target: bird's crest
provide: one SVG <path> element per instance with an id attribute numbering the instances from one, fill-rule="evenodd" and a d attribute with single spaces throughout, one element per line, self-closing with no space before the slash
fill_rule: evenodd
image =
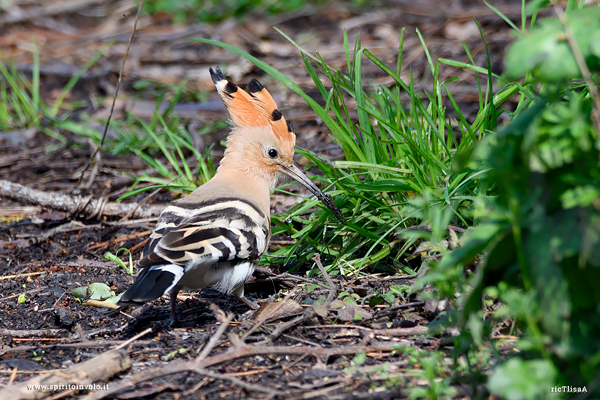
<path id="1" fill-rule="evenodd" d="M 231 120 L 236 127 L 271 127 L 276 138 L 281 141 L 295 141 L 295 136 L 292 125 L 287 123 L 269 92 L 255 79 L 251 80 L 247 85 L 248 93 L 238 88 L 238 86 L 226 79 L 219 67 L 215 70 L 209 69 L 213 81 L 226 107 Z"/>

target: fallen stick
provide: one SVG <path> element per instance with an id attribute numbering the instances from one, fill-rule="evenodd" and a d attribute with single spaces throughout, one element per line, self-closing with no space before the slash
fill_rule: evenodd
<path id="1" fill-rule="evenodd" d="M 5 280 L 17 278 L 26 277 L 36 276 L 48 273 L 46 272 L 34 272 L 32 273 L 28 273 L 13 275 L 4 276 L 0 276 L 0 280 Z"/>
<path id="2" fill-rule="evenodd" d="M 70 368 L 50 373 L 47 375 L 35 377 L 27 381 L 6 388 L 0 391 L 0 399 L 22 400 L 31 399 L 42 399 L 57 393 L 60 387 L 64 390 L 72 390 L 75 384 L 83 390 L 89 390 L 94 387 L 93 383 L 106 380 L 114 375 L 131 367 L 132 363 L 127 351 L 123 350 L 113 350 L 100 355 Z M 45 385 L 46 389 L 31 390 L 31 386 Z M 84 385 L 92 385 L 87 387 Z"/>
<path id="3" fill-rule="evenodd" d="M 432 333 L 431 329 L 426 326 L 414 326 L 416 327 L 400 328 L 395 328 L 374 330 L 372 333 L 379 335 L 386 335 L 396 337 L 416 336 L 423 335 L 431 335 Z"/>
<path id="4" fill-rule="evenodd" d="M 327 272 L 320 259 L 320 254 L 316 254 L 312 259 L 316 264 L 329 286 L 329 293 L 324 304 L 324 306 L 326 309 L 335 297 L 337 293 L 338 288 L 337 287 Z"/>
<path id="5" fill-rule="evenodd" d="M 151 230 L 144 230 L 146 231 L 139 232 L 123 237 L 121 237 L 106 241 L 95 244 L 87 247 L 84 251 L 89 251 L 108 246 L 108 245 L 130 240 L 145 236 L 149 236 L 152 232 Z"/>
<path id="6" fill-rule="evenodd" d="M 84 306 L 91 306 L 101 308 L 115 309 L 119 309 L 121 307 L 117 305 L 116 304 L 105 301 L 103 301 L 88 299 L 89 300 L 85 300 L 82 304 Z"/>
<path id="7" fill-rule="evenodd" d="M 104 198 L 97 199 L 92 197 L 84 196 L 72 196 L 61 193 L 53 192 L 46 192 L 29 188 L 19 184 L 4 180 L 0 180 L 0 197 L 10 199 L 22 203 L 37 205 L 51 209 L 68 212 L 76 216 L 82 216 L 87 219 L 101 219 L 102 216 L 113 217 L 122 217 L 137 208 L 131 215 L 132 218 L 146 218 L 159 216 L 166 206 L 162 205 L 155 205 L 138 207 L 138 203 L 123 203 L 109 202 Z"/>
<path id="8" fill-rule="evenodd" d="M 125 341 L 113 340 L 86 340 L 86 341 L 71 343 L 55 343 L 46 345 L 26 346 L 21 346 L 0 350 L 0 356 L 9 353 L 20 353 L 28 351 L 51 349 L 74 348 L 92 348 L 116 346 L 121 344 Z M 148 340 L 144 341 L 138 341 L 131 344 L 134 346 L 148 346 L 152 344 L 156 344 L 157 341 Z"/>
<path id="9" fill-rule="evenodd" d="M 6 337 L 17 338 L 45 338 L 49 337 L 53 338 L 62 337 L 70 333 L 65 329 L 51 329 L 29 330 L 18 330 L 4 329 L 0 329 L 0 336 Z"/>

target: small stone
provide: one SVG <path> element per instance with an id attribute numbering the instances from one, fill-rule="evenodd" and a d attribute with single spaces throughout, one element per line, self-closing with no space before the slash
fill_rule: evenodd
<path id="1" fill-rule="evenodd" d="M 75 319 L 73 315 L 68 308 L 64 307 L 59 307 L 55 309 L 56 321 L 57 325 L 66 329 L 70 329 L 74 325 Z"/>

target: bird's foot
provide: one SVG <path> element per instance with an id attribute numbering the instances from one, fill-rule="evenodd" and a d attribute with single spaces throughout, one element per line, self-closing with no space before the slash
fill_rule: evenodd
<path id="1" fill-rule="evenodd" d="M 171 313 L 171 315 L 169 319 L 167 321 L 168 326 L 172 328 L 175 328 L 180 326 L 181 325 L 181 321 L 180 321 L 175 313 Z"/>

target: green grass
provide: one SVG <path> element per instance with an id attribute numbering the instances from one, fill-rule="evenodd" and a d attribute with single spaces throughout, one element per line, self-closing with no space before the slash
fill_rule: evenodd
<path id="1" fill-rule="evenodd" d="M 419 34 L 429 62 L 428 66 L 434 80 L 430 91 L 415 91 L 412 74 L 406 82 L 402 78 L 403 42 L 399 46 L 397 64 L 391 69 L 361 45 L 358 37 L 351 46 L 348 37 L 344 38 L 347 66 L 342 70 L 333 68 L 318 55 L 314 56 L 301 50 L 306 69 L 320 92 L 324 106 L 307 95 L 288 78 L 270 66 L 242 51 L 226 44 L 204 39 L 195 40 L 220 46 L 240 54 L 303 97 L 327 126 L 344 152 L 345 161 L 325 161 L 307 150 L 297 149 L 323 171 L 323 176 L 316 178 L 324 183 L 348 221 L 346 226 L 338 224 L 326 210 L 307 216 L 318 204 L 317 200 L 305 201 L 284 215 L 273 217 L 273 234 L 287 233 L 299 241 L 295 245 L 270 253 L 264 262 L 278 264 L 300 259 L 307 261 L 318 251 L 327 262 L 330 273 L 354 274 L 375 270 L 416 272 L 405 260 L 423 234 L 408 229 L 429 219 L 433 224 L 433 235 L 439 239 L 446 234 L 445 226 L 451 224 L 466 227 L 474 224 L 472 206 L 474 198 L 489 195 L 489 186 L 481 180 L 489 167 L 460 167 L 461 156 L 469 153 L 474 145 L 495 128 L 495 121 L 502 111 L 498 108 L 518 90 L 516 84 L 508 85 L 493 95 L 480 87 L 480 110 L 473 122 L 468 122 L 444 82 L 439 81 L 439 71 L 443 64 L 471 69 L 477 74 L 489 74 L 488 70 L 444 59 L 432 60 L 424 40 Z M 364 62 L 373 63 L 394 80 L 394 85 L 387 87 L 374 85 L 363 77 L 362 68 Z M 458 118 L 448 118 L 446 108 L 451 106 Z M 449 104 L 443 104 L 444 94 L 448 96 Z"/>
<path id="2" fill-rule="evenodd" d="M 161 115 L 156 114 L 155 118 L 160 122 L 160 126 L 153 128 L 151 123 L 149 124 L 136 117 L 131 131 L 139 131 L 139 127 L 145 135 L 140 136 L 151 140 L 152 147 L 156 146 L 166 162 L 161 161 L 156 152 L 148 147 L 132 145 L 126 147 L 139 157 L 153 170 L 154 174 L 144 174 L 137 176 L 131 190 L 122 196 L 119 200 L 153 189 L 162 188 L 181 193 L 189 193 L 202 184 L 207 182 L 215 173 L 215 168 L 212 159 L 208 156 L 210 149 L 209 147 L 204 155 L 193 146 L 193 139 L 188 132 L 177 124 L 168 124 Z M 200 134 L 204 134 L 214 129 L 216 125 L 207 123 Z M 141 183 L 149 183 L 153 185 L 134 189 Z M 190 164 L 190 155 L 197 166 L 193 169 Z"/>
<path id="3" fill-rule="evenodd" d="M 105 142 L 104 151 L 114 155 L 132 153 L 141 159 L 152 172 L 136 175 L 130 190 L 118 199 L 120 201 L 137 194 L 156 189 L 165 189 L 180 193 L 188 193 L 209 180 L 215 173 L 215 167 L 209 153 L 213 146 L 211 144 L 203 154 L 193 146 L 194 141 L 192 135 L 187 131 L 179 117 L 173 116 L 173 109 L 179 100 L 183 85 L 182 83 L 169 102 L 166 111 L 159 113 L 158 108 L 163 101 L 163 95 L 157 99 L 155 112 L 149 120 L 145 120 L 128 112 L 124 121 L 112 120 L 109 128 L 118 136 Z M 96 144 L 100 143 L 102 133 L 87 126 L 86 122 L 92 122 L 85 116 L 82 122 L 64 123 L 70 131 L 93 140 Z M 203 135 L 226 126 L 225 121 L 211 121 L 203 120 L 201 130 L 196 134 Z"/>
<path id="4" fill-rule="evenodd" d="M 68 127 L 73 125 L 69 119 L 72 107 L 65 105 L 65 99 L 84 73 L 95 63 L 110 46 L 108 43 L 104 46 L 89 59 L 66 84 L 51 104 L 45 104 L 40 95 L 40 74 L 39 53 L 36 45 L 33 55 L 33 66 L 31 79 L 18 71 L 10 60 L 0 62 L 0 131 L 20 130 L 35 127 L 63 143 L 67 142 L 66 137 L 58 131 L 63 130 L 69 131 Z"/>
<path id="5" fill-rule="evenodd" d="M 185 81 L 177 87 L 150 87 L 146 82 L 139 85 L 138 89 L 145 90 L 141 97 L 147 98 L 147 89 L 156 93 L 156 111 L 147 122 L 128 113 L 124 121 L 111 121 L 110 128 L 118 137 L 106 141 L 103 151 L 115 154 L 133 153 L 144 161 L 153 172 L 135 176 L 136 180 L 129 191 L 119 199 L 121 200 L 139 193 L 157 188 L 164 188 L 178 192 L 189 192 L 210 179 L 215 174 L 215 168 L 208 154 L 210 147 L 203 155 L 193 145 L 193 140 L 180 119 L 173 116 L 173 109 L 183 96 L 198 98 L 203 96 L 199 93 L 184 92 Z M 36 128 L 65 145 L 68 141 L 67 134 L 73 134 L 78 137 L 91 139 L 97 146 L 101 143 L 102 132 L 89 126 L 95 123 L 105 121 L 94 121 L 84 113 L 79 113 L 76 119 L 72 118 L 72 112 L 78 108 L 76 103 L 66 103 L 65 100 L 85 71 L 91 67 L 111 44 L 107 44 L 92 57 L 65 85 L 51 104 L 46 104 L 40 96 L 40 76 L 39 53 L 35 51 L 31 78 L 18 71 L 10 61 L 0 61 L 0 131 L 21 130 L 31 128 Z M 224 121 L 202 121 L 201 135 L 224 126 Z M 173 92 L 166 110 L 162 113 L 158 113 L 158 107 L 165 99 L 165 93 L 169 91 Z M 50 151 L 60 145 L 54 144 L 47 146 L 46 150 Z"/>

